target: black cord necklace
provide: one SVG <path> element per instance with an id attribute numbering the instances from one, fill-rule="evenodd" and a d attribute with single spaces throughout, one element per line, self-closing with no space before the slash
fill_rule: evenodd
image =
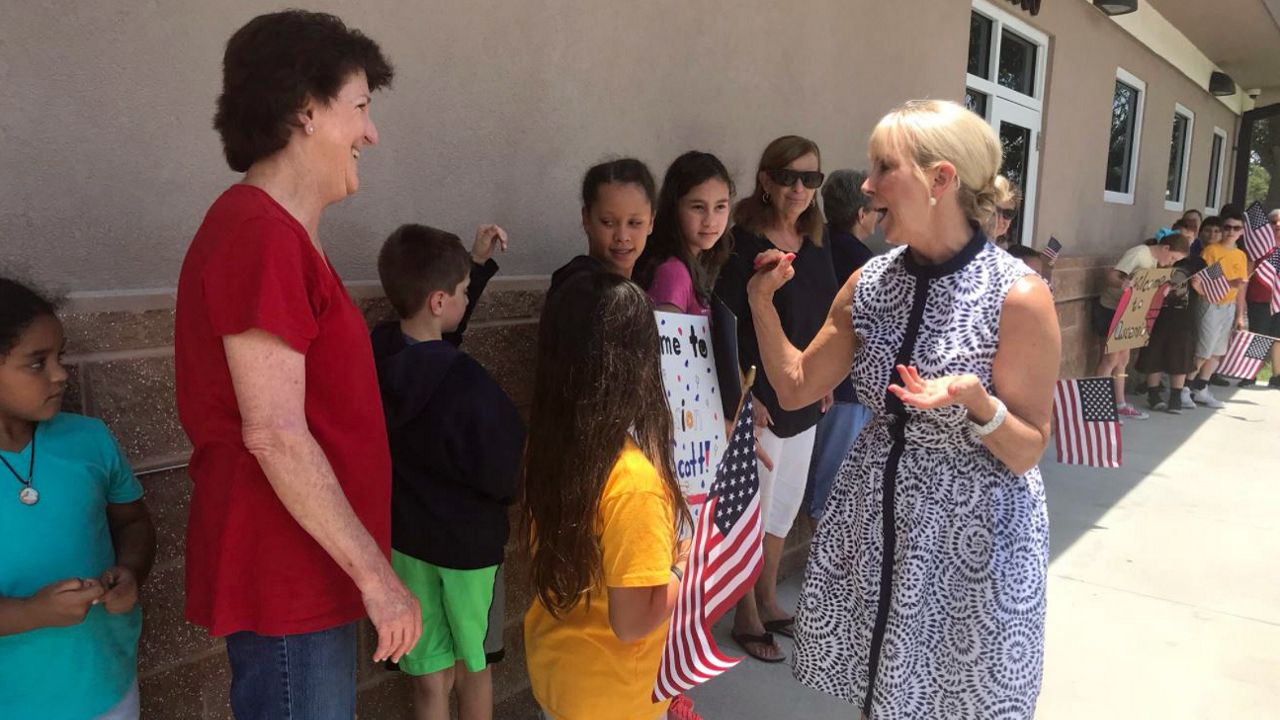
<path id="1" fill-rule="evenodd" d="M 21 503 L 28 506 L 35 505 L 39 500 L 39 492 L 33 487 L 35 456 L 36 458 L 36 432 L 33 431 L 31 442 L 31 454 L 28 471 L 28 476 L 25 480 L 2 455 L 0 461 L 23 486 L 18 496 Z"/>

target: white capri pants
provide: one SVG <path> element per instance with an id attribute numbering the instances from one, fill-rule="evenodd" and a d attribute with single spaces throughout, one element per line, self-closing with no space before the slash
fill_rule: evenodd
<path id="1" fill-rule="evenodd" d="M 774 469 L 769 471 L 762 462 L 758 462 L 764 532 L 784 538 L 789 534 L 804 498 L 816 433 L 816 425 L 797 435 L 786 438 L 779 438 L 768 428 L 762 429 L 757 442 L 773 461 Z"/>

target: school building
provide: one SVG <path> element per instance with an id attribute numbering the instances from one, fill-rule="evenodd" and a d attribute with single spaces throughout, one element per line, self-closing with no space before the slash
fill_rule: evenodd
<path id="1" fill-rule="evenodd" d="M 584 169 L 608 156 L 635 155 L 660 175 L 675 156 L 691 147 L 719 154 L 747 192 L 761 150 L 775 136 L 801 133 L 821 145 L 824 170 L 865 167 L 867 134 L 885 112 L 908 98 L 961 100 L 991 123 L 1006 145 L 1005 168 L 1026 196 L 1015 232 L 1022 243 L 1040 247 L 1053 235 L 1066 246 L 1054 277 L 1064 341 L 1064 376 L 1084 375 L 1096 350 L 1086 314 L 1110 260 L 1192 207 L 1212 212 L 1226 202 L 1259 199 L 1280 205 L 1280 78 L 1280 0 L 872 0 L 728 1 L 456 0 L 316 0 L 310 9 L 332 11 L 379 42 L 398 70 L 393 87 L 375 97 L 373 113 L 382 141 L 362 154 L 361 193 L 325 214 L 321 242 L 372 320 L 387 310 L 378 297 L 374 256 L 383 238 L 401 222 L 426 222 L 467 236 L 479 222 L 496 222 L 510 231 L 511 247 L 475 316 L 466 344 L 524 408 L 529 402 L 538 311 L 550 271 L 584 249 L 577 193 Z M 103 417 L 122 441 L 143 480 L 159 531 L 159 560 L 145 592 L 141 666 L 144 718 L 227 718 L 227 663 L 219 642 L 183 622 L 183 541 L 190 484 L 183 470 L 190 448 L 173 410 L 173 290 L 183 253 L 210 202 L 236 177 L 226 167 L 211 123 L 225 39 L 250 17 L 294 3 L 177 0 L 173 2 L 7 3 L 0 24 L 0 267 L 68 296 L 66 321 L 75 383 L 68 409 Z M 530 599 L 522 586 L 523 560 L 508 562 L 508 656 L 496 675 L 496 701 L 516 703 L 527 687 L 518 622 Z M 361 717 L 408 718 L 407 689 L 397 677 L 364 663 L 361 678 Z M 796 537 L 792 565 L 802 559 L 805 539 Z"/>

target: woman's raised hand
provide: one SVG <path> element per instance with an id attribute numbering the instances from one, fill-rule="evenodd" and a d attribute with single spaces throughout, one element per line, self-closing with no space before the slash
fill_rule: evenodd
<path id="1" fill-rule="evenodd" d="M 757 296 L 771 298 L 776 291 L 794 277 L 795 269 L 791 266 L 795 258 L 795 253 L 783 253 L 775 249 L 771 249 L 763 252 L 756 256 L 754 263 L 755 272 L 747 284 L 748 296 Z"/>

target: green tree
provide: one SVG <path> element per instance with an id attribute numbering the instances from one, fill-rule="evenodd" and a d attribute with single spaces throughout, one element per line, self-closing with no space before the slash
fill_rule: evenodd
<path id="1" fill-rule="evenodd" d="M 1280 177 L 1280 116 L 1273 116 L 1254 123 L 1251 140 L 1250 164 L 1246 192 L 1245 206 L 1259 200 L 1267 210 L 1280 207 L 1280 182 L 1272 181 Z"/>

